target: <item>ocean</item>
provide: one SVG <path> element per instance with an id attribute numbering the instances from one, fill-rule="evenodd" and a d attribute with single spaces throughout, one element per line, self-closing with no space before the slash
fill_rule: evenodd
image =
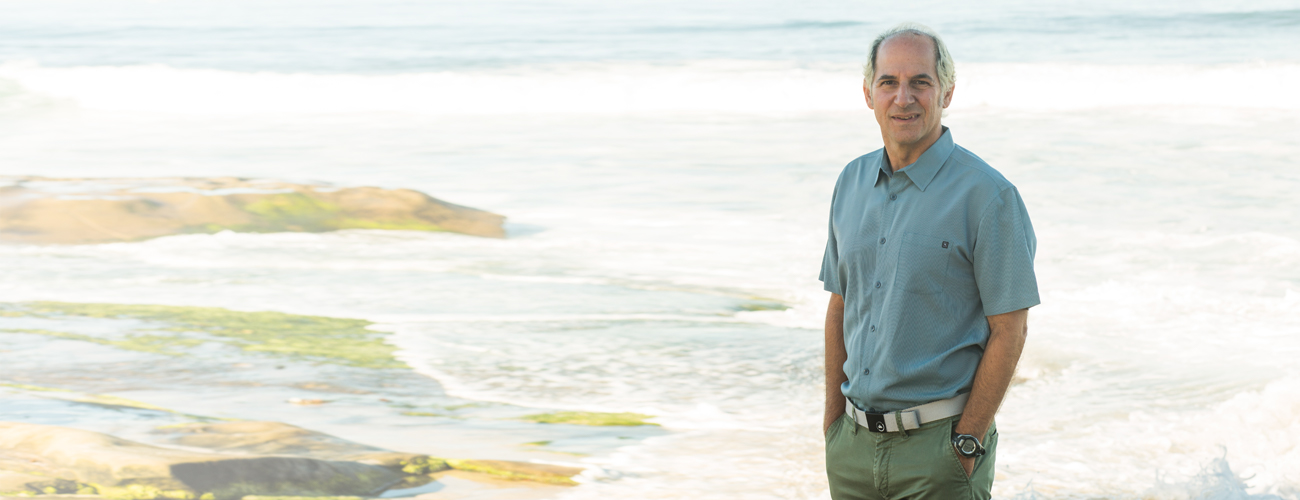
<path id="1" fill-rule="evenodd" d="M 390 330 L 400 358 L 459 398 L 540 408 L 649 413 L 666 433 L 573 460 L 589 470 L 560 499 L 828 499 L 821 446 L 822 317 L 828 296 L 817 281 L 832 187 L 845 163 L 880 146 L 879 132 L 861 96 L 861 65 L 874 34 L 901 21 L 921 21 L 942 33 L 957 62 L 956 94 L 944 120 L 956 142 L 980 155 L 1020 188 L 1038 235 L 1037 271 L 1043 304 L 1030 311 L 1030 335 L 1016 381 L 997 417 L 1001 440 L 994 496 L 1001 499 L 1300 499 L 1300 109 L 1300 1 L 881 2 L 595 1 L 0 0 L 0 174 L 63 177 L 237 176 L 418 189 L 442 199 L 506 215 L 509 238 L 500 241 L 451 234 L 355 230 L 327 233 L 181 235 L 140 242 L 74 246 L 1 246 L 0 301 L 44 300 L 192 305 L 364 318 Z"/>

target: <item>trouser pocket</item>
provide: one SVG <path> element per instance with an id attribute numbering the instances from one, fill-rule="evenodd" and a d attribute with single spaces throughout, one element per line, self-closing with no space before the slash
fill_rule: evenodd
<path id="1" fill-rule="evenodd" d="M 967 475 L 955 447 L 950 443 L 957 420 L 953 419 L 950 423 L 948 430 L 949 439 L 944 448 L 946 453 L 950 460 L 959 479 L 968 487 L 969 497 L 973 500 L 989 500 L 991 496 L 991 488 L 994 478 L 997 443 L 997 435 L 996 424 L 991 425 L 981 443 L 985 449 L 985 454 L 975 459 L 971 474 Z"/>
<path id="2" fill-rule="evenodd" d="M 986 451 L 985 455 L 978 458 L 969 480 L 972 488 L 973 498 L 980 500 L 986 500 L 991 498 L 991 489 L 995 474 L 996 453 L 998 441 L 998 433 L 995 422 L 987 432 L 983 444 Z"/>
<path id="3" fill-rule="evenodd" d="M 828 429 L 826 441 L 826 468 L 831 498 L 835 500 L 885 500 L 878 493 L 875 474 L 876 454 L 875 437 L 864 429 L 854 429 L 858 425 L 846 416 L 842 416 Z"/>

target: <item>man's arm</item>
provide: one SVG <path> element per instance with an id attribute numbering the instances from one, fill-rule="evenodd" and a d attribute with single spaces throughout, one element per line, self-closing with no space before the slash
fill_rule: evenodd
<path id="1" fill-rule="evenodd" d="M 823 434 L 827 433 L 832 423 L 841 415 L 845 414 L 845 398 L 841 391 L 841 385 L 848 379 L 842 369 L 847 357 L 843 334 L 843 322 L 844 304 L 842 295 L 832 293 L 828 306 L 825 322 L 825 391 L 826 395 Z"/>
<path id="2" fill-rule="evenodd" d="M 956 433 L 973 435 L 982 442 L 1004 397 L 1013 376 L 1027 336 L 1027 308 L 1015 311 L 987 317 L 991 333 L 981 360 L 976 371 L 970 396 L 963 413 L 955 428 Z M 959 458 L 969 476 L 972 472 L 975 458 Z"/>

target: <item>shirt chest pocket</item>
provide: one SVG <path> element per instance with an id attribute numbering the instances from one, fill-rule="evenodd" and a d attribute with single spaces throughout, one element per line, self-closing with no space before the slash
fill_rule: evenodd
<path id="1" fill-rule="evenodd" d="M 896 269 L 895 286 L 900 286 L 907 292 L 926 295 L 942 293 L 948 281 L 949 255 L 954 246 L 950 240 L 919 233 L 906 232 L 899 251 L 899 260 Z"/>

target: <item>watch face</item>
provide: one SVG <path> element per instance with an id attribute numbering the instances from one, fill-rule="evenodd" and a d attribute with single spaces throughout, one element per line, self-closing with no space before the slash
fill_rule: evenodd
<path id="1" fill-rule="evenodd" d="M 976 450 L 976 444 L 974 440 L 962 438 L 960 442 L 960 449 L 963 454 L 973 454 Z"/>

